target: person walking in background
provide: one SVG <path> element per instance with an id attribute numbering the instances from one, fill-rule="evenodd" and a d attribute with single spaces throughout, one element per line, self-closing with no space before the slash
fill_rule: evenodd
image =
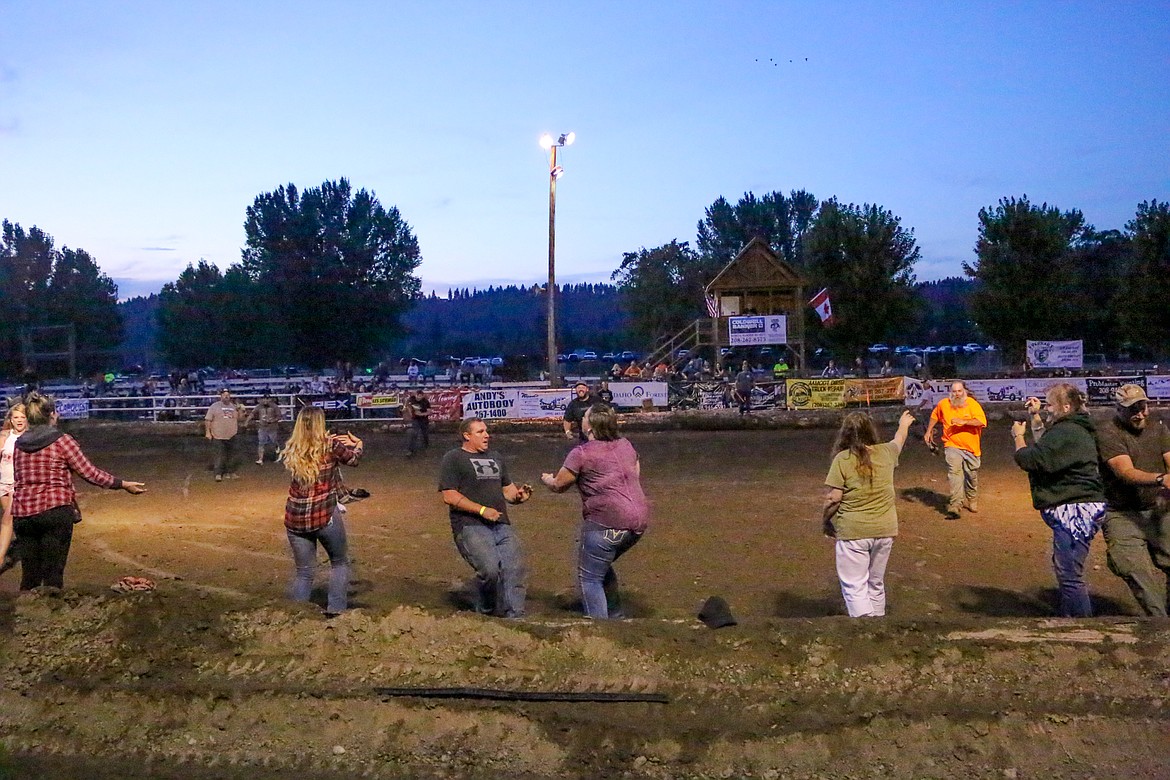
<path id="1" fill-rule="evenodd" d="M 884 576 L 898 527 L 893 476 L 914 418 L 910 411 L 903 411 L 893 440 L 879 444 L 877 431 L 870 416 L 863 412 L 852 412 L 845 416 L 833 448 L 834 455 L 825 483 L 828 488 L 823 507 L 823 532 L 835 541 L 836 566 L 843 597 L 850 617 L 878 617 L 886 615 L 886 598 Z"/>
<path id="2" fill-rule="evenodd" d="M 735 375 L 733 395 L 734 399 L 738 405 L 739 411 L 741 416 L 751 411 L 751 397 L 755 382 L 754 375 L 747 360 L 743 360 L 741 370 Z"/>
<path id="3" fill-rule="evenodd" d="M 1015 421 L 1011 430 L 1016 462 L 1028 475 L 1033 504 L 1053 533 L 1052 562 L 1060 593 L 1060 616 L 1065 617 L 1091 617 L 1092 611 L 1088 589 L 1084 579 L 1084 567 L 1091 543 L 1105 515 L 1105 495 L 1099 468 L 1094 426 L 1085 406 L 1085 395 L 1072 384 L 1062 383 L 1049 388 L 1045 398 L 1050 417 L 1047 427 L 1033 425 L 1033 444 L 1026 445 L 1027 422 Z M 1026 405 L 1029 412 L 1036 418 L 1040 405 L 1039 398 L 1029 398 Z"/>
<path id="4" fill-rule="evenodd" d="M 279 428 L 282 417 L 281 409 L 269 389 L 265 389 L 255 407 L 249 411 L 245 419 L 245 425 L 255 418 L 257 422 L 258 441 L 257 446 L 257 465 L 263 465 L 268 447 L 272 448 L 275 456 L 280 447 L 279 436 Z"/>
<path id="5" fill-rule="evenodd" d="M 7 551 L 0 559 L 0 574 L 14 567 L 16 562 L 15 551 L 11 545 L 12 535 L 11 519 L 9 513 L 14 487 L 14 457 L 16 440 L 28 429 L 24 403 L 17 403 L 9 408 L 0 429 L 0 510 L 3 514 L 3 524 L 0 528 L 0 549 Z"/>
<path id="6" fill-rule="evenodd" d="M 932 413 L 924 437 L 925 444 L 933 450 L 936 446 L 934 439 L 935 425 L 941 425 L 944 454 L 948 469 L 948 479 L 950 492 L 946 513 L 948 519 L 958 519 L 962 507 L 973 513 L 978 513 L 978 473 L 981 462 L 981 435 L 987 424 L 987 418 L 980 404 L 974 399 L 969 397 L 968 388 L 962 380 L 951 383 L 950 396 L 939 401 Z"/>
<path id="7" fill-rule="evenodd" d="M 1166 617 L 1169 609 L 1167 587 L 1170 576 L 1170 513 L 1167 474 L 1170 469 L 1170 434 L 1162 422 L 1149 419 L 1149 398 L 1139 385 L 1126 384 L 1115 390 L 1116 412 L 1112 419 L 1098 428 L 1097 444 L 1105 490 L 1106 512 L 1103 530 L 1107 548 L 1107 560 L 1110 570 L 1126 582 L 1144 613 L 1149 616 Z"/>
<path id="8" fill-rule="evenodd" d="M 616 414 L 611 406 L 599 404 L 587 410 L 582 423 L 588 440 L 571 450 L 558 473 L 542 473 L 542 481 L 551 491 L 561 493 L 576 483 L 582 499 L 582 522 L 580 527 L 578 553 L 578 576 L 585 614 L 592 619 L 623 618 L 613 563 L 639 541 L 648 527 L 649 509 L 640 482 L 640 463 L 634 447 L 619 432 Z"/>
<path id="9" fill-rule="evenodd" d="M 476 577 L 476 612 L 516 619 L 524 615 L 526 594 L 525 571 L 518 539 L 507 515 L 507 504 L 522 504 L 531 498 L 532 488 L 528 484 L 516 486 L 509 477 L 503 457 L 489 448 L 490 436 L 484 420 L 474 417 L 463 420 L 459 428 L 462 445 L 445 453 L 440 466 L 439 489 L 448 508 L 452 532 L 457 549 L 466 562 L 474 569 Z"/>
<path id="10" fill-rule="evenodd" d="M 25 406 L 28 428 L 16 441 L 14 456 L 14 487 L 11 504 L 5 512 L 3 524 L 11 528 L 22 566 L 21 591 L 45 585 L 61 589 L 75 523 L 81 520 L 73 482 L 74 473 L 99 488 L 124 490 L 132 495 L 146 492 L 145 483 L 122 480 L 98 468 L 87 459 L 74 438 L 56 429 L 57 416 L 55 399 L 33 391 L 26 398 Z M 0 535 L 0 559 L 7 553 L 5 539 Z"/>
<path id="11" fill-rule="evenodd" d="M 334 435 L 327 432 L 323 409 L 306 406 L 298 412 L 292 434 L 280 452 L 279 457 L 292 477 L 286 502 L 284 523 L 295 566 L 294 578 L 290 587 L 290 597 L 295 601 L 309 601 L 317 565 L 316 551 L 319 542 L 331 561 L 326 612 L 329 617 L 340 614 L 348 607 L 349 563 L 344 506 L 338 501 L 344 488 L 340 465 L 356 466 L 363 452 L 363 442 L 351 433 Z"/>
<path id="12" fill-rule="evenodd" d="M 209 407 L 205 416 L 205 436 L 213 445 L 213 469 L 215 482 L 219 482 L 226 478 L 232 479 L 238 476 L 234 471 L 234 441 L 238 432 L 240 409 L 233 399 L 229 390 L 225 388 L 220 391 L 218 400 Z"/>
<path id="13" fill-rule="evenodd" d="M 410 392 L 407 403 L 410 419 L 410 428 L 408 446 L 408 457 L 413 457 L 419 452 L 429 448 L 429 417 L 431 405 L 424 392 L 421 388 L 416 388 Z"/>

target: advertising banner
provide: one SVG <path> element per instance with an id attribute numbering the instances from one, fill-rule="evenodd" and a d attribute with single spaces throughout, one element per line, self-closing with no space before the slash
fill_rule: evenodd
<path id="1" fill-rule="evenodd" d="M 63 398 L 56 400 L 56 411 L 60 419 L 89 419 L 89 400 L 82 398 Z"/>
<path id="2" fill-rule="evenodd" d="M 818 379 L 786 379 L 787 408 L 792 409 L 835 409 L 844 408 L 845 379 Z"/>
<path id="3" fill-rule="evenodd" d="M 476 390 L 465 392 L 462 397 L 462 418 L 479 417 L 486 419 L 529 419 L 562 417 L 572 394 L 572 389 L 542 390 L 528 390 L 511 388 L 495 390 Z"/>
<path id="4" fill-rule="evenodd" d="M 1111 405 L 1115 403 L 1115 398 L 1114 394 L 1117 388 L 1125 384 L 1134 384 L 1146 389 L 1146 377 L 1142 376 L 1135 377 L 1086 377 L 1088 400 L 1090 404 L 1105 405 Z"/>
<path id="5" fill-rule="evenodd" d="M 613 394 L 613 406 L 626 408 L 643 407 L 645 399 L 650 399 L 654 407 L 664 407 L 668 405 L 668 386 L 666 382 L 649 382 L 611 382 L 608 387 Z"/>
<path id="6" fill-rule="evenodd" d="M 323 409 L 326 419 L 350 419 L 354 417 L 356 406 L 354 396 L 347 394 L 318 394 L 314 395 L 299 395 L 294 398 L 294 407 L 298 410 L 302 407 L 311 406 Z"/>
<path id="7" fill-rule="evenodd" d="M 1146 376 L 1146 392 L 1148 397 L 1152 399 L 1170 399 L 1170 376 Z"/>
<path id="8" fill-rule="evenodd" d="M 845 403 L 869 404 L 905 400 L 905 392 L 903 377 L 888 377 L 868 379 L 845 379 L 844 399 Z"/>
<path id="9" fill-rule="evenodd" d="M 1026 340 L 1026 354 L 1029 364 L 1034 368 L 1083 368 L 1083 341 L 1079 340 L 1061 341 L 1040 341 Z"/>
<path id="10" fill-rule="evenodd" d="M 401 396 L 397 393 L 360 393 L 355 396 L 357 407 L 363 409 L 388 409 L 399 408 L 403 405 Z"/>
<path id="11" fill-rule="evenodd" d="M 462 398 L 464 391 L 460 389 L 446 389 L 425 392 L 426 397 L 431 404 L 430 417 L 432 421 L 440 420 L 453 421 L 462 419 Z"/>
<path id="12" fill-rule="evenodd" d="M 528 419 L 545 418 L 562 418 L 569 402 L 573 395 L 573 390 L 567 389 L 533 390 L 519 390 L 515 417 Z"/>
<path id="13" fill-rule="evenodd" d="M 1069 378 L 1030 378 L 1025 381 L 1026 395 L 1030 397 L 1035 397 L 1043 401 L 1049 389 L 1056 384 L 1065 383 L 1071 384 L 1079 389 L 1087 395 L 1087 384 L 1085 378 L 1077 377 Z"/>
<path id="14" fill-rule="evenodd" d="M 775 344 L 787 344 L 787 328 L 785 315 L 754 315 L 729 317 L 729 342 L 731 346 Z"/>

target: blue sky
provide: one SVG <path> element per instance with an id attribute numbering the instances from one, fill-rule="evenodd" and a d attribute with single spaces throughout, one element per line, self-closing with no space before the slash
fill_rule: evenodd
<path id="1" fill-rule="evenodd" d="M 920 280 L 956 275 L 973 255 L 979 209 L 1018 194 L 1083 213 L 1097 228 L 1122 228 L 1141 200 L 1170 198 L 1170 2 L 670 2 L 558 4 L 483 2 L 79 2 L 0 0 L 0 217 L 48 231 L 59 244 L 88 250 L 126 296 L 155 290 L 201 257 L 226 269 L 241 256 L 245 210 L 257 195 L 291 182 L 302 188 L 343 176 L 400 209 L 421 243 L 423 289 L 538 281 L 547 274 L 547 158 L 536 142 L 542 132 L 576 131 L 578 141 L 559 158 L 567 172 L 558 185 L 558 280 L 606 280 L 626 251 L 694 238 L 696 225 L 715 198 L 804 188 L 821 198 L 882 204 L 914 229 L 922 252 Z"/>

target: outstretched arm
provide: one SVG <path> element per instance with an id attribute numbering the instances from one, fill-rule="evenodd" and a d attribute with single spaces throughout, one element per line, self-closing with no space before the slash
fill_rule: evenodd
<path id="1" fill-rule="evenodd" d="M 541 481 L 552 491 L 556 493 L 563 492 L 576 482 L 577 475 L 568 469 L 562 466 L 556 474 L 548 473 L 541 474 Z"/>
<path id="2" fill-rule="evenodd" d="M 908 438 L 909 429 L 915 420 L 913 414 L 908 410 L 904 410 L 899 419 L 899 427 L 893 438 L 893 441 L 900 452 L 903 448 Z"/>

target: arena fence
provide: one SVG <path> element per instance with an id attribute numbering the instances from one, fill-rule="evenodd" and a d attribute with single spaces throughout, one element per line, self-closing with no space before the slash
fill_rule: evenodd
<path id="1" fill-rule="evenodd" d="M 757 382 L 752 389 L 751 409 L 836 409 L 860 405 L 902 404 L 914 407 L 932 405 L 949 393 L 951 379 L 921 380 L 908 377 L 881 378 L 796 378 Z M 432 420 L 458 420 L 474 415 L 488 419 L 554 419 L 562 416 L 573 393 L 572 388 L 550 389 L 545 385 L 498 385 L 490 387 L 419 387 L 430 402 Z M 63 419 L 165 422 L 199 422 L 218 395 L 206 393 L 194 395 L 112 396 L 89 398 L 58 397 L 58 412 Z M 1170 401 L 1170 375 L 1136 375 L 1132 376 L 983 379 L 964 379 L 973 398 L 983 403 L 1018 403 L 1030 396 L 1043 397 L 1050 386 L 1066 381 L 1083 390 L 1093 405 L 1112 405 L 1114 389 L 1125 383 L 1138 384 L 1153 401 Z M 692 409 L 713 411 L 736 407 L 732 383 L 711 381 L 675 382 L 609 382 L 612 403 L 621 411 Z M 287 421 L 301 406 L 322 407 L 329 419 L 339 421 L 402 420 L 408 388 L 397 388 L 385 391 L 360 393 L 273 393 Z M 261 396 L 255 391 L 232 395 L 244 409 L 253 407 Z"/>

